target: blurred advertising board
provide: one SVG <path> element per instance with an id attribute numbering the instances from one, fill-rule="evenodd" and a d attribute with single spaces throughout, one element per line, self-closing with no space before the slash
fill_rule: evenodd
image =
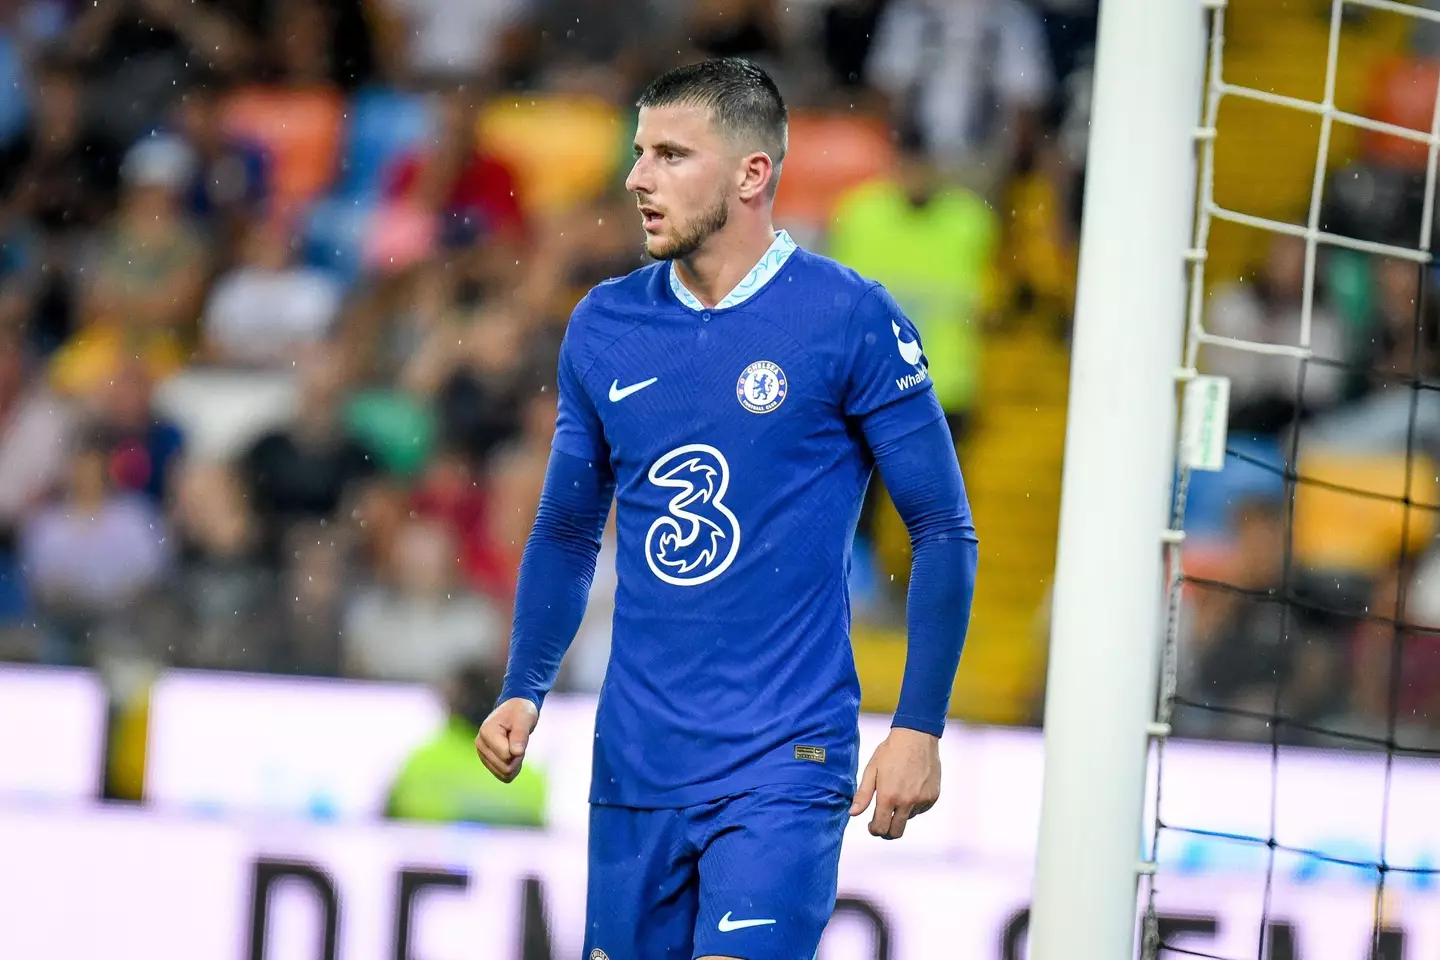
<path id="1" fill-rule="evenodd" d="M 146 767 L 146 801 L 163 810 L 215 813 L 257 813 L 324 820 L 368 820 L 381 817 L 390 785 L 410 751 L 429 738 L 443 721 L 444 708 L 437 694 L 425 687 L 362 682 L 171 672 L 152 687 Z M 549 781 L 547 826 L 551 831 L 583 839 L 588 824 L 588 801 L 596 700 L 590 695 L 549 696 L 527 753 L 527 764 L 544 766 Z M 921 845 L 958 850 L 965 820 L 957 790 L 906 833 Z M 861 755 L 867 758 L 889 730 L 887 718 L 865 715 L 861 720 Z M 962 760 L 956 755 L 945 757 L 946 768 L 958 771 Z M 960 742 L 947 737 L 941 742 L 948 754 Z"/>
<path id="2" fill-rule="evenodd" d="M 389 783 L 408 754 L 442 723 L 445 709 L 435 692 L 423 686 L 239 674 L 175 671 L 159 677 L 151 688 L 144 793 L 148 803 L 214 812 L 252 811 L 320 818 L 376 817 L 382 812 Z"/>
<path id="3" fill-rule="evenodd" d="M 146 799 L 160 811 L 274 815 L 299 819 L 367 823 L 379 818 L 389 786 L 406 755 L 442 723 L 443 708 L 433 691 L 413 686 L 176 672 L 158 681 L 152 694 Z M 1422 872 L 1392 875 L 1392 885 L 1427 890 L 1440 863 L 1440 761 L 1397 757 L 1388 772 L 1383 754 L 1281 748 L 1274 763 L 1269 745 L 1174 742 L 1165 748 L 1162 820 L 1171 827 L 1218 834 L 1269 838 L 1273 795 L 1276 841 L 1286 847 L 1355 862 L 1380 861 L 1383 829 L 1388 864 Z M 1043 742 L 1037 731 L 970 727 L 953 723 L 942 740 L 944 781 L 940 803 L 908 827 L 903 845 L 937 856 L 1025 866 L 1033 860 L 1039 817 L 1043 761 Z M 584 841 L 594 715 L 593 697 L 556 695 L 548 699 L 526 761 L 545 766 L 549 779 L 547 828 L 551 834 Z M 1201 876 L 1217 873 L 1252 875 L 1265 871 L 1268 847 L 1175 828 L 1162 833 L 1160 856 L 1172 876 Z M 1374 872 L 1280 850 L 1276 854 L 1277 871 L 1299 882 L 1333 879 L 1373 887 Z M 888 731 L 887 716 L 862 716 L 862 761 Z M 852 822 L 852 841 L 868 839 L 862 818 Z M 1147 813 L 1154 811 L 1154 782 Z"/>
<path id="4" fill-rule="evenodd" d="M 581 955 L 585 867 L 583 847 L 550 832 L 178 817 L 144 810 L 8 811 L 0 807 L 0 898 L 7 918 L 0 926 L 0 956 L 122 960 L 563 960 Z M 917 844 L 869 839 L 849 847 L 843 857 L 839 906 L 823 941 L 820 960 L 1022 960 L 1025 956 L 1029 868 L 935 857 Z M 1159 914 L 1178 947 L 1220 956 L 1254 956 L 1264 914 L 1274 960 L 1367 960 L 1374 893 L 1333 879 L 1308 883 L 1278 882 L 1267 895 L 1262 877 L 1162 877 Z M 1399 888 L 1387 901 L 1386 957 L 1440 956 L 1440 895 Z M 871 852 L 883 844 L 905 853 L 877 858 Z"/>
<path id="5" fill-rule="evenodd" d="M 65 668 L 0 666 L 0 798 L 42 801 L 83 801 L 98 798 L 102 779 L 107 701 L 107 696 L 99 677 L 87 670 Z"/>
<path id="6" fill-rule="evenodd" d="M 1440 869 L 1440 760 L 1397 756 L 1389 765 L 1383 753 L 1281 746 L 1273 755 L 1269 744 L 1174 741 L 1166 743 L 1161 764 L 1152 751 L 1145 815 L 1147 827 L 1156 819 L 1156 771 L 1162 772 L 1159 859 L 1171 875 L 1256 874 L 1266 870 L 1273 822 L 1276 874 L 1304 882 L 1332 877 L 1374 888 L 1375 870 L 1326 861 L 1330 858 L 1357 864 L 1385 861 L 1396 871 L 1388 883 L 1426 889 L 1440 884 L 1428 871 Z M 959 764 L 946 770 L 946 789 L 965 792 L 965 850 L 980 856 L 1004 860 L 1033 859 L 1039 824 L 1043 770 L 1043 739 L 1037 730 L 962 727 L 957 737 Z M 1096 750 L 1117 748 L 1096 744 Z"/>

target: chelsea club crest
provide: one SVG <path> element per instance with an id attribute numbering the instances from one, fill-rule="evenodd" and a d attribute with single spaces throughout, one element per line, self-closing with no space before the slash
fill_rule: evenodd
<path id="1" fill-rule="evenodd" d="M 737 398 L 744 408 L 755 414 L 767 414 L 782 404 L 787 394 L 788 384 L 783 370 L 775 363 L 768 361 L 756 361 L 745 368 L 738 379 L 736 389 Z"/>

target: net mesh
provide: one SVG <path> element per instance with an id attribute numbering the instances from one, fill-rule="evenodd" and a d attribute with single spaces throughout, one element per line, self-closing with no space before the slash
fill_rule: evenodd
<path id="1" fill-rule="evenodd" d="M 1343 32 L 1357 11 L 1440 23 L 1437 10 L 1388 0 L 1331 0 L 1323 98 L 1313 101 L 1226 82 L 1226 2 L 1208 0 L 1209 48 L 1206 94 L 1198 127 L 1199 175 L 1184 367 L 1176 375 L 1183 384 L 1196 378 L 1206 358 L 1244 356 L 1294 371 L 1292 410 L 1268 452 L 1247 445 L 1233 424 L 1224 467 L 1269 476 L 1279 494 L 1272 510 L 1283 540 L 1272 571 L 1198 562 L 1186 511 L 1197 475 L 1181 458 L 1170 527 L 1164 536 L 1168 581 L 1162 673 L 1149 799 L 1150 829 L 1143 892 L 1142 955 L 1148 960 L 1168 956 L 1282 960 L 1303 955 L 1399 960 L 1405 949 L 1400 915 L 1405 892 L 1426 887 L 1437 870 L 1409 844 L 1396 847 L 1396 832 L 1409 838 L 1440 816 L 1440 797 L 1428 791 L 1424 777 L 1440 747 L 1406 690 L 1414 679 L 1408 646 L 1436 643 L 1440 617 L 1417 618 L 1412 600 L 1421 560 L 1433 549 L 1436 511 L 1434 452 L 1421 425 L 1440 387 L 1426 356 L 1433 328 L 1427 303 L 1440 131 L 1440 92 L 1432 83 L 1430 128 L 1414 129 L 1341 110 L 1335 105 Z M 1226 100 L 1248 101 L 1319 118 L 1318 142 L 1304 223 L 1292 223 L 1227 208 L 1215 200 L 1217 121 Z M 1209 327 L 1206 272 L 1212 228 L 1216 221 L 1303 241 L 1303 292 L 1291 338 L 1248 339 Z M 1406 336 L 1391 355 L 1409 360 L 1381 365 L 1328 354 L 1317 333 L 1319 265 L 1336 250 L 1387 264 L 1392 278 L 1407 270 L 1415 290 Z M 1326 194 L 1336 125 L 1396 138 L 1424 150 L 1423 183 L 1417 170 L 1411 237 L 1367 236 L 1334 228 Z M 1215 696 L 1193 649 L 1197 596 L 1244 615 L 1246 641 L 1269 652 L 1246 697 Z M 1316 622 L 1338 636 L 1384 643 L 1383 657 L 1340 661 L 1354 690 L 1368 690 L 1372 723 L 1358 722 L 1353 711 L 1301 709 L 1294 665 L 1314 652 Z M 1399 429 L 1376 428 L 1362 457 L 1330 458 L 1331 441 L 1307 419 L 1315 384 L 1338 377 L 1363 378 Z M 1197 778 L 1231 776 L 1223 767 L 1207 768 L 1202 746 L 1168 737 L 1186 730 L 1249 730 L 1255 769 L 1236 773 L 1236 791 L 1264 784 L 1266 795 L 1251 797 L 1249 815 L 1207 811 L 1184 801 L 1183 792 Z M 1296 890 L 1295 877 L 1341 876 L 1351 903 L 1358 883 L 1372 890 L 1361 951 L 1332 943 L 1298 950 L 1296 925 L 1310 896 L 1311 912 L 1343 913 L 1345 899 Z M 1245 879 L 1188 895 L 1184 851 L 1221 850 L 1252 868 Z M 1313 795 L 1314 778 L 1302 774 L 1336 758 L 1318 758 L 1317 746 L 1343 750 L 1354 781 L 1334 784 L 1331 795 Z M 1382 575 L 1326 546 L 1356 540 L 1383 543 Z M 1373 821 L 1370 833 L 1326 842 L 1324 830 L 1293 830 L 1286 819 L 1299 809 L 1309 825 L 1331 818 L 1337 836 L 1356 832 L 1340 822 Z M 1197 903 L 1229 897 L 1232 923 L 1223 931 Z"/>

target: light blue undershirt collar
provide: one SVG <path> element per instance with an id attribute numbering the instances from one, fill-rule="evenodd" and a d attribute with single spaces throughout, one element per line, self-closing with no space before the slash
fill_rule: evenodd
<path id="1" fill-rule="evenodd" d="M 734 287 L 713 309 L 722 309 L 735 306 L 749 299 L 768 283 L 780 270 L 797 248 L 797 244 L 785 230 L 779 230 L 769 248 L 741 282 Z M 684 285 L 678 276 L 672 261 L 668 272 L 670 287 L 677 298 L 688 308 L 695 311 L 703 311 L 707 309 Z"/>

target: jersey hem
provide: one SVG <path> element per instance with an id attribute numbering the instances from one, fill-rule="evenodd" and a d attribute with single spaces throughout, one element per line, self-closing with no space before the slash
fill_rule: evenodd
<path id="1" fill-rule="evenodd" d="M 633 809 L 677 809 L 709 803 L 764 787 L 780 785 L 808 786 L 824 789 L 846 799 L 852 799 L 857 789 L 854 779 L 838 773 L 829 773 L 819 770 L 806 776 L 794 771 L 778 777 L 771 772 L 761 770 L 747 776 L 732 776 L 719 781 L 684 786 L 644 795 L 622 790 L 610 796 L 592 789 L 589 799 L 591 805 L 621 807 Z"/>

